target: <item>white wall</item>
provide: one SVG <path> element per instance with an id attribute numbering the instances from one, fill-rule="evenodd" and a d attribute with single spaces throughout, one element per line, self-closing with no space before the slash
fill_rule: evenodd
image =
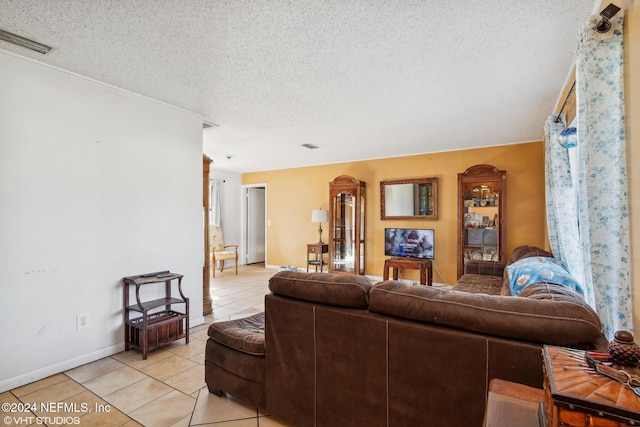
<path id="1" fill-rule="evenodd" d="M 184 274 L 183 289 L 191 301 L 191 324 L 202 323 L 202 213 L 201 200 L 202 136 L 201 117 L 100 83 L 0 51 L 0 344 L 2 359 L 0 366 L 0 392 L 123 350 L 122 281 L 124 276 L 166 269 Z M 80 313 L 90 313 L 90 328 L 76 330 L 76 315 Z"/>

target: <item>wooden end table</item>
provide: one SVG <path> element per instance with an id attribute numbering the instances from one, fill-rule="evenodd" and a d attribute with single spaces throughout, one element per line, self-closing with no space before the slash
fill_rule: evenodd
<path id="1" fill-rule="evenodd" d="M 420 269 L 420 284 L 425 285 L 432 286 L 432 264 L 431 260 L 427 259 L 396 257 L 385 260 L 383 276 L 383 280 L 389 280 L 389 268 L 393 268 L 393 279 L 398 281 L 398 268 L 416 269 Z"/>
<path id="2" fill-rule="evenodd" d="M 544 399 L 544 390 L 496 378 L 491 380 L 487 405 L 483 427 L 539 427 L 539 407 Z"/>
<path id="3" fill-rule="evenodd" d="M 314 265 L 316 273 L 318 270 L 318 266 L 320 266 L 320 272 L 323 272 L 323 266 L 328 264 L 328 260 L 326 263 L 324 260 L 324 254 L 329 252 L 329 247 L 328 243 L 324 243 L 318 242 L 319 243 L 307 244 L 307 272 L 309 272 L 309 265 Z M 314 258 L 309 258 L 309 255 L 314 255 Z"/>
<path id="4" fill-rule="evenodd" d="M 543 351 L 545 397 L 540 426 L 555 427 L 561 426 L 572 427 L 623 427 L 640 425 L 640 398 L 631 388 L 592 369 L 585 360 L 584 351 L 555 346 L 545 345 Z M 640 373 L 640 368 L 613 365 L 614 370 L 623 370 L 637 377 Z"/>

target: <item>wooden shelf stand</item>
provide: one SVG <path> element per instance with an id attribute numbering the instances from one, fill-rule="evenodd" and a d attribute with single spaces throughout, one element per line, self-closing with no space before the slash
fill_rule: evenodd
<path id="1" fill-rule="evenodd" d="M 124 304 L 125 350 L 136 348 L 142 350 L 144 360 L 149 351 L 184 337 L 187 344 L 189 340 L 189 299 L 184 294 L 181 286 L 183 275 L 164 271 L 159 272 L 137 275 L 123 278 L 124 286 L 123 296 Z M 165 283 L 165 297 L 146 301 L 142 301 L 140 294 L 141 287 L 145 285 Z M 175 279 L 177 283 L 177 289 L 181 298 L 172 297 L 172 283 Z M 135 286 L 135 304 L 130 304 L 131 286 Z M 181 304 L 185 306 L 183 311 L 174 310 L 172 306 Z M 132 312 L 141 314 L 136 317 L 131 317 Z"/>

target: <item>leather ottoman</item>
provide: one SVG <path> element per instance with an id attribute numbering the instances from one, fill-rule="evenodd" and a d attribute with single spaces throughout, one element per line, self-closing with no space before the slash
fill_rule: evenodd
<path id="1" fill-rule="evenodd" d="M 218 396 L 224 396 L 226 392 L 239 399 L 263 409 L 266 408 L 266 368 L 264 338 L 264 312 L 246 318 L 213 323 L 209 326 L 205 357 L 205 378 L 209 391 Z"/>

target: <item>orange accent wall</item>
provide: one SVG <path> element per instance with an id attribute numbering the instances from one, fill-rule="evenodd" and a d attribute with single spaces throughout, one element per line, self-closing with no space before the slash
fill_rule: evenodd
<path id="1" fill-rule="evenodd" d="M 544 147 L 542 141 L 536 142 L 467 150 L 288 169 L 243 174 L 242 184 L 267 183 L 267 217 L 272 223 L 267 228 L 267 265 L 293 265 L 306 268 L 306 244 L 318 241 L 318 225 L 311 222 L 311 210 L 320 208 L 328 209 L 329 182 L 339 175 L 349 175 L 366 182 L 366 250 L 365 275 L 382 277 L 384 260 L 383 231 L 385 227 L 435 228 L 435 256 L 434 283 L 455 283 L 456 276 L 457 174 L 476 164 L 488 164 L 507 171 L 507 244 L 506 253 L 510 254 L 515 247 L 524 244 L 546 247 L 544 176 Z M 380 181 L 421 177 L 438 177 L 438 220 L 380 220 Z M 402 278 L 418 280 L 418 270 L 402 270 Z M 328 224 L 323 224 L 323 241 L 328 242 Z"/>

